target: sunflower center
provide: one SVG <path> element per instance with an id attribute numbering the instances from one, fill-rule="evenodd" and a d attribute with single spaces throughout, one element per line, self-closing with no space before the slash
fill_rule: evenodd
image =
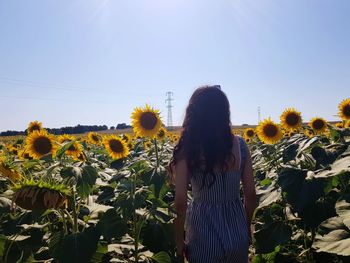
<path id="1" fill-rule="evenodd" d="M 52 149 L 52 144 L 49 138 L 45 137 L 38 137 L 34 142 L 33 146 L 36 152 L 42 155 L 44 155 L 50 153 Z"/>
<path id="2" fill-rule="evenodd" d="M 312 124 L 313 128 L 316 130 L 320 130 L 324 128 L 325 124 L 323 120 L 319 119 L 315 120 Z"/>
<path id="3" fill-rule="evenodd" d="M 113 139 L 109 141 L 109 145 L 111 150 L 114 152 L 118 153 L 122 153 L 124 149 L 123 146 L 123 144 L 118 140 Z"/>
<path id="4" fill-rule="evenodd" d="M 165 133 L 163 130 L 161 130 L 158 132 L 158 136 L 161 138 L 164 137 Z"/>
<path id="5" fill-rule="evenodd" d="M 151 130 L 156 126 L 157 122 L 157 118 L 155 114 L 151 112 L 144 112 L 141 117 L 140 119 L 140 123 L 143 128 L 147 130 Z"/>
<path id="6" fill-rule="evenodd" d="M 40 129 L 41 128 L 37 125 L 33 125 L 31 128 L 31 130 L 32 132 L 36 130 L 39 131 Z"/>
<path id="7" fill-rule="evenodd" d="M 268 137 L 272 137 L 276 136 L 278 132 L 278 128 L 274 125 L 272 124 L 268 124 L 263 128 L 264 134 Z"/>
<path id="8" fill-rule="evenodd" d="M 254 135 L 254 131 L 252 130 L 248 130 L 246 134 L 247 134 L 248 137 L 253 137 Z"/>
<path id="9" fill-rule="evenodd" d="M 97 142 L 99 141 L 99 140 L 98 136 L 94 135 L 92 135 L 92 139 Z"/>
<path id="10" fill-rule="evenodd" d="M 289 113 L 286 117 L 286 123 L 291 126 L 294 126 L 298 124 L 299 120 L 299 115 L 295 113 Z"/>
<path id="11" fill-rule="evenodd" d="M 71 145 L 68 149 L 68 151 L 76 151 L 76 147 L 73 145 Z"/>
<path id="12" fill-rule="evenodd" d="M 347 106 L 344 106 L 343 110 L 343 114 L 347 117 L 349 118 L 350 116 L 350 105 L 345 105 Z"/>

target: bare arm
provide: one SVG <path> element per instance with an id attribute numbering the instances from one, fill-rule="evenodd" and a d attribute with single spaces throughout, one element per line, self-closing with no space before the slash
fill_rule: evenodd
<path id="1" fill-rule="evenodd" d="M 176 240 L 177 252 L 178 256 L 183 257 L 184 249 L 185 245 L 184 240 L 184 225 L 186 217 L 187 203 L 187 195 L 188 173 L 187 164 L 185 160 L 180 160 L 175 167 L 175 209 L 177 213 L 177 218 L 174 220 L 176 233 Z"/>
<path id="2" fill-rule="evenodd" d="M 250 152 L 247 146 L 245 144 L 246 155 L 246 159 L 243 172 L 242 180 L 244 199 L 244 204 L 247 217 L 247 222 L 250 230 L 250 224 L 251 226 L 252 219 L 256 205 L 257 198 L 256 197 L 255 185 L 253 175 L 252 161 Z"/>

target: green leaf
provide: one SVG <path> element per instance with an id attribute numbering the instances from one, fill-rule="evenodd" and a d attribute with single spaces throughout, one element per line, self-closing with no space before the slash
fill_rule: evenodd
<path id="1" fill-rule="evenodd" d="M 89 196 L 89 195 L 92 191 L 97 178 L 98 174 L 95 168 L 91 166 L 86 166 L 82 168 L 82 171 L 81 176 L 77 177 L 77 192 L 80 197 L 85 198 Z"/>
<path id="2" fill-rule="evenodd" d="M 0 260 L 3 256 L 5 251 L 5 247 L 7 239 L 6 236 L 2 235 L 0 235 Z"/>
<path id="3" fill-rule="evenodd" d="M 345 196 L 338 201 L 335 206 L 337 214 L 343 219 L 343 223 L 350 229 L 350 195 L 346 195 L 348 196 Z"/>
<path id="4" fill-rule="evenodd" d="M 284 149 L 283 154 L 283 163 L 286 163 L 292 160 L 294 160 L 298 153 L 297 151 L 299 147 L 299 145 L 297 144 L 291 144 Z"/>
<path id="5" fill-rule="evenodd" d="M 2 215 L 6 213 L 9 213 L 11 210 L 11 203 L 12 203 L 10 199 L 3 197 L 0 196 L 0 214 Z"/>
<path id="6" fill-rule="evenodd" d="M 255 241 L 256 253 L 260 254 L 264 254 L 269 253 L 274 251 L 276 246 L 283 244 L 290 241 L 292 234 L 292 230 L 290 226 L 285 224 L 285 223 L 280 221 L 276 221 L 271 223 L 265 227 L 259 230 L 254 233 Z"/>
<path id="7" fill-rule="evenodd" d="M 171 261 L 170 257 L 166 252 L 162 251 L 152 256 L 152 259 L 158 263 L 171 263 Z"/>
<path id="8" fill-rule="evenodd" d="M 117 211 L 117 210 L 113 208 L 108 210 L 103 214 L 98 223 L 96 227 L 98 228 L 102 236 L 103 235 L 108 241 L 112 238 L 120 239 L 128 230 L 127 224 L 121 216 Z"/>
<path id="9" fill-rule="evenodd" d="M 95 227 L 90 227 L 81 233 L 72 234 L 64 236 L 60 233 L 55 234 L 51 239 L 49 245 L 50 253 L 54 258 L 60 262 L 70 263 L 81 262 L 89 262 L 96 251 L 99 238 L 100 237 L 99 232 Z"/>
<path id="10" fill-rule="evenodd" d="M 343 220 L 339 217 L 334 217 L 327 220 L 320 225 L 321 232 L 324 234 L 317 234 L 313 243 L 312 247 L 318 251 L 316 252 L 325 252 L 339 255 L 344 256 L 350 256 L 350 236 L 349 229 L 343 224 Z"/>
<path id="11" fill-rule="evenodd" d="M 330 170 L 329 168 L 325 169 L 320 172 L 315 174 L 315 177 L 321 178 L 322 177 L 330 177 L 342 174 L 343 173 L 350 173 L 350 156 L 344 156 L 346 157 L 337 160 L 330 166 Z"/>
<path id="12" fill-rule="evenodd" d="M 66 143 L 58 149 L 56 153 L 56 157 L 59 159 L 61 159 L 63 155 L 76 141 L 77 140 L 74 140 Z"/>

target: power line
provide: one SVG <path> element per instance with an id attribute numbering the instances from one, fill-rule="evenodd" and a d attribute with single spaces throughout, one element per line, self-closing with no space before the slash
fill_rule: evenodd
<path id="1" fill-rule="evenodd" d="M 172 109 L 173 105 L 171 103 L 174 99 L 172 98 L 173 94 L 173 92 L 169 91 L 167 92 L 166 93 L 166 97 L 167 97 L 165 101 L 167 105 L 168 106 L 166 106 L 168 110 L 167 119 L 167 127 L 170 128 L 173 126 L 172 117 Z"/>

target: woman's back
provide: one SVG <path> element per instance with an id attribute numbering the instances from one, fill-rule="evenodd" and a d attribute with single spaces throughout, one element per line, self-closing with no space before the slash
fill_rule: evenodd
<path id="1" fill-rule="evenodd" d="M 253 213 L 256 206 L 256 198 L 251 159 L 249 152 L 243 139 L 232 135 L 230 116 L 230 107 L 228 99 L 219 86 L 206 86 L 196 89 L 192 95 L 188 104 L 180 138 L 174 150 L 169 169 L 174 168 L 175 182 L 175 208 L 178 216 L 174 221 L 176 229 L 176 247 L 179 259 L 183 259 L 185 248 L 185 237 L 187 244 L 187 257 L 191 263 L 240 262 L 247 262 L 249 238 L 249 230 Z M 193 201 L 188 205 L 188 183 L 192 184 Z M 240 180 L 243 187 L 244 207 L 240 198 Z M 186 236 L 183 235 L 186 223 Z M 214 172 L 216 171 L 229 171 L 227 172 Z"/>
<path id="2" fill-rule="evenodd" d="M 202 173 L 194 173 L 191 177 L 191 182 L 193 199 L 187 209 L 186 224 L 186 238 L 188 258 L 190 262 L 209 262 L 213 263 L 218 262 L 247 262 L 247 251 L 249 242 L 247 222 L 243 205 L 240 198 L 240 184 L 242 169 L 221 173 L 216 172 L 210 176 L 203 177 Z M 244 142 L 240 139 L 240 148 L 241 162 L 240 167 L 243 167 L 245 156 Z"/>

